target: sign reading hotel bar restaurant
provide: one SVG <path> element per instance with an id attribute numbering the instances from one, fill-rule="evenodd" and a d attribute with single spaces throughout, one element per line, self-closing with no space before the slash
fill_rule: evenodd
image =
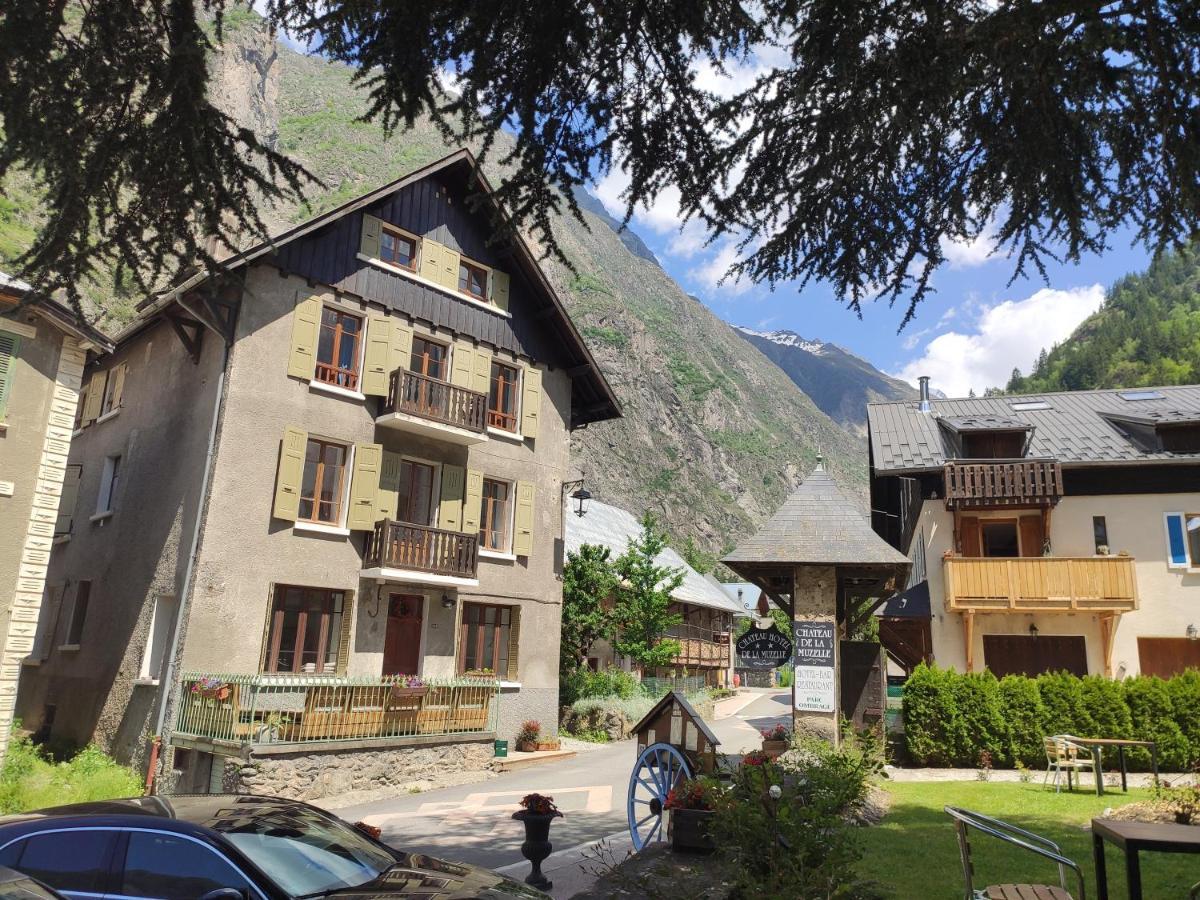
<path id="1" fill-rule="evenodd" d="M 790 638 L 784 634 L 772 623 L 770 627 L 763 629 L 752 627 L 737 640 L 736 647 L 739 665 L 746 668 L 768 670 L 780 667 L 786 664 L 792 655 L 793 644 Z"/>
<path id="2" fill-rule="evenodd" d="M 833 712 L 836 708 L 836 688 L 834 652 L 835 627 L 833 622 L 821 621 L 794 621 L 795 666 L 795 681 L 794 694 L 795 708 L 800 711 Z"/>

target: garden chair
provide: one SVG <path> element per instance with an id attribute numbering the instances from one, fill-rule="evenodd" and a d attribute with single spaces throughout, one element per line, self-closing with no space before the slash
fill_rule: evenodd
<path id="1" fill-rule="evenodd" d="M 1058 845 L 1047 839 L 1004 822 L 975 812 L 947 805 L 943 810 L 954 819 L 965 882 L 964 900 L 1086 900 L 1085 886 L 1082 871 L 1078 864 L 1062 855 Z M 1058 885 L 1030 884 L 1022 883 L 994 884 L 980 890 L 974 888 L 973 869 L 969 839 L 970 828 L 1048 859 L 1056 863 L 1058 870 Z M 1067 887 L 1067 868 L 1074 871 L 1078 894 L 1071 894 Z"/>
<path id="2" fill-rule="evenodd" d="M 1073 742 L 1066 736 L 1057 735 L 1044 738 L 1044 746 L 1047 758 L 1047 769 L 1043 784 L 1047 784 L 1051 771 L 1054 770 L 1054 785 L 1057 793 L 1061 788 L 1061 776 L 1065 773 L 1067 777 L 1068 790 L 1072 789 L 1072 773 L 1080 773 L 1085 770 L 1090 771 L 1094 779 L 1098 777 L 1095 766 L 1095 760 L 1090 749 Z"/>

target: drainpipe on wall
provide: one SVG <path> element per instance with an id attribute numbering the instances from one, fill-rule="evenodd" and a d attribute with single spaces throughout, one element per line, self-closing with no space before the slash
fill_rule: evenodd
<path id="1" fill-rule="evenodd" d="M 196 514 L 184 579 L 167 657 L 167 666 L 161 684 L 154 734 L 156 742 L 161 742 L 168 707 L 175 690 L 175 680 L 178 667 L 177 660 L 183 627 L 190 607 L 190 597 L 202 526 L 208 502 L 212 470 L 215 459 L 215 444 L 222 405 L 225 379 L 231 352 L 230 346 L 225 344 L 223 361 L 216 385 L 215 399 L 206 452 L 199 502 Z M 160 754 L 152 754 L 151 767 L 147 777 L 147 793 L 151 792 Z"/>

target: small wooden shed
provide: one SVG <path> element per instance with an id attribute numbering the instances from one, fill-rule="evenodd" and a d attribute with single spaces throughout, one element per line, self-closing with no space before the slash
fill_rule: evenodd
<path id="1" fill-rule="evenodd" d="M 637 742 L 637 752 L 639 756 L 647 747 L 657 743 L 666 743 L 675 747 L 683 753 L 694 771 L 710 774 L 715 770 L 716 758 L 716 749 L 720 742 L 709 727 L 680 692 L 672 691 L 664 696 L 631 730 Z"/>

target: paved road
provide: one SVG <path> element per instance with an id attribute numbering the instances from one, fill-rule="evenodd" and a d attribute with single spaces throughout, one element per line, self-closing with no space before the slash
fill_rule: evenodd
<path id="1" fill-rule="evenodd" d="M 626 741 L 582 752 L 574 758 L 511 772 L 485 782 L 447 788 L 336 810 L 338 815 L 350 821 L 363 820 L 381 828 L 383 839 L 406 850 L 419 851 L 497 869 L 521 861 L 519 846 L 523 838 L 523 826 L 510 818 L 523 794 L 535 791 L 553 796 L 566 815 L 555 823 L 550 836 L 557 850 L 585 844 L 626 831 L 626 793 L 635 755 L 634 743 Z M 720 740 L 722 752 L 739 754 L 760 746 L 759 730 L 788 719 L 790 694 L 752 689 L 749 696 L 726 702 L 725 709 L 733 708 L 733 714 L 709 723 Z M 623 855 L 627 842 L 616 849 Z"/>

